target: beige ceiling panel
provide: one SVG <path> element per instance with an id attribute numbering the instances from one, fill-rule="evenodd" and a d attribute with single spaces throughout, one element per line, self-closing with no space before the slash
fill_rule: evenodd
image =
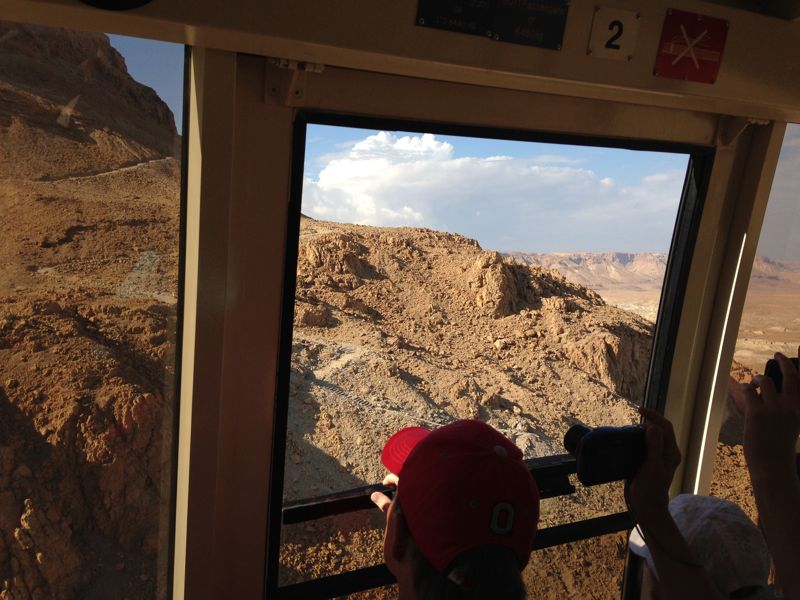
<path id="1" fill-rule="evenodd" d="M 90 9 L 70 0 L 5 0 L 1 14 L 7 18 L 179 41 L 201 46 L 315 62 L 335 66 L 498 87 L 770 119 L 800 121 L 800 62 L 793 59 L 800 55 L 800 24 L 725 6 L 681 0 L 615 1 L 615 8 L 638 10 L 642 17 L 631 61 L 602 60 L 586 54 L 596 2 L 574 0 L 570 5 L 563 46 L 559 52 L 416 26 L 417 1 L 379 2 L 356 0 L 347 2 L 236 0 L 221 10 L 219 2 L 187 0 L 158 1 L 131 12 L 113 12 Z M 668 8 L 695 11 L 731 22 L 718 80 L 712 85 L 653 77 L 653 67 L 663 21 Z"/>

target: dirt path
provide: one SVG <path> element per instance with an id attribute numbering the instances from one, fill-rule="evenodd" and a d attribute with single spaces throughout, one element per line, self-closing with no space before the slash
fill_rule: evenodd
<path id="1" fill-rule="evenodd" d="M 131 171 L 147 166 L 161 163 L 166 164 L 170 161 L 176 159 L 173 157 L 161 157 L 161 158 L 135 162 L 118 168 L 102 171 L 88 172 L 59 177 L 41 177 L 36 181 L 47 182 L 80 181 L 95 178 L 100 178 L 104 176 L 115 175 L 122 172 Z"/>

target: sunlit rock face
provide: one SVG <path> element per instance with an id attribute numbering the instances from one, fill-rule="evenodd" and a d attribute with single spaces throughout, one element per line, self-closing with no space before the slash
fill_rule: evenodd
<path id="1" fill-rule="evenodd" d="M 0 155 L 0 178 L 43 179 L 100 172 L 152 159 L 179 155 L 179 141 L 172 112 L 151 88 L 138 83 L 128 74 L 124 59 L 110 44 L 107 35 L 4 22 L 0 22 Z"/>

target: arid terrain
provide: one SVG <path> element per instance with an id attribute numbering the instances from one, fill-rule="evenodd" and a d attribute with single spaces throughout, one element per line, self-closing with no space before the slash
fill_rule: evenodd
<path id="1" fill-rule="evenodd" d="M 153 91 L 135 82 L 106 36 L 0 23 L 0 296 L 0 599 L 56 598 L 165 598 L 171 502 L 175 317 L 177 287 L 179 195 L 179 141 L 170 111 Z"/>
<path id="2" fill-rule="evenodd" d="M 522 264 L 535 265 L 560 271 L 568 280 L 596 291 L 607 303 L 638 314 L 652 321 L 656 318 L 667 262 L 667 255 L 663 253 L 554 253 L 546 254 L 511 252 L 510 256 Z M 800 339 L 800 318 L 796 314 L 796 301 L 800 288 L 800 264 L 779 262 L 762 256 L 757 256 L 753 267 L 734 360 L 756 370 L 763 369 L 765 359 L 778 349 L 793 354 Z"/>
<path id="3" fill-rule="evenodd" d="M 458 235 L 419 229 L 383 229 L 302 219 L 295 315 L 292 403 L 293 444 L 308 443 L 329 455 L 335 464 L 353 463 L 351 474 L 367 482 L 381 477 L 381 466 L 374 463 L 374 439 L 385 439 L 398 428 L 415 423 L 443 424 L 459 418 L 481 418 L 511 437 L 529 457 L 562 452 L 561 440 L 566 427 L 579 420 L 590 425 L 629 423 L 636 419 L 634 405 L 641 400 L 650 349 L 651 324 L 639 316 L 605 304 L 595 292 L 569 282 L 556 271 L 520 265 L 494 252 L 483 251 L 476 242 Z M 287 498 L 304 497 L 319 489 L 334 490 L 344 485 L 321 470 L 287 481 Z M 355 441 L 357 448 L 327 444 L 324 422 L 340 415 L 349 415 L 353 429 L 348 436 L 347 423 L 336 424 L 335 437 Z M 291 448 L 290 456 L 304 462 L 302 448 Z M 370 436 L 359 444 L 358 431 L 370 430 Z M 314 432 L 311 438 L 295 439 L 296 432 Z"/>
<path id="4" fill-rule="evenodd" d="M 500 254 L 482 251 L 474 241 L 453 234 L 417 229 L 382 229 L 302 219 L 301 226 L 290 404 L 290 426 L 285 495 L 288 501 L 379 481 L 384 473 L 377 458 L 382 442 L 401 426 L 418 425 L 433 427 L 460 418 L 482 418 L 511 437 L 530 457 L 562 452 L 562 434 L 576 419 L 591 425 L 629 423 L 637 420 L 633 407 L 640 401 L 666 262 L 665 254 Z M 284 529 L 283 582 L 287 583 L 380 562 L 381 515 L 362 513 Z M 624 554 L 624 534 L 536 553 L 526 581 L 533 597 L 617 598 L 622 574 L 619 558 Z M 712 492 L 740 503 L 754 519 L 755 511 L 741 450 L 741 421 L 732 414 L 722 430 Z M 623 509 L 619 486 L 607 486 L 544 502 L 542 526 L 563 523 Z M 753 289 L 787 285 L 795 273 L 790 267 L 759 258 L 754 267 Z M 734 363 L 731 380 L 748 381 L 755 367 Z M 764 318 L 758 304 L 751 303 L 744 319 Z M 764 347 L 774 347 L 776 337 L 763 336 Z M 369 593 L 392 597 L 392 590 Z"/>
<path id="5" fill-rule="evenodd" d="M 758 257 L 754 266 L 740 325 L 735 356 L 735 360 L 756 371 L 763 371 L 765 362 L 776 351 L 781 351 L 790 356 L 796 356 L 797 347 L 800 342 L 800 317 L 797 312 L 798 298 L 800 294 L 800 265 L 775 262 Z"/>
<path id="6" fill-rule="evenodd" d="M 422 229 L 388 229 L 331 223 L 302 218 L 296 294 L 285 494 L 287 501 L 380 481 L 385 473 L 378 459 L 382 443 L 397 429 L 411 425 L 437 426 L 461 418 L 481 418 L 506 434 L 530 457 L 563 453 L 563 432 L 578 420 L 590 425 L 636 423 L 649 359 L 652 324 L 640 316 L 606 304 L 595 292 L 568 281 L 556 271 L 523 265 L 494 252 L 482 250 L 475 241 L 453 234 Z M 380 515 L 373 511 L 284 529 L 283 579 L 286 583 L 380 562 Z M 614 597 L 620 581 L 624 540 L 617 535 L 538 553 L 527 577 L 533 597 Z M 624 510 L 620 486 L 611 485 L 582 490 L 573 496 L 545 501 L 542 512 L 543 527 Z"/>
<path id="7" fill-rule="evenodd" d="M 633 253 L 615 252 L 593 253 L 588 252 L 574 253 L 552 253 L 546 254 L 518 252 L 513 252 L 509 255 L 522 264 L 536 265 L 559 271 L 569 280 L 596 291 L 608 303 L 638 314 L 651 321 L 655 321 L 668 258 L 665 253 Z"/>
<path id="8" fill-rule="evenodd" d="M 61 598 L 166 598 L 173 461 L 175 348 L 179 242 L 180 141 L 169 109 L 152 90 L 135 82 L 105 36 L 0 23 L 0 384 L 0 599 Z M 420 424 L 432 427 L 461 418 L 482 418 L 505 433 L 530 457 L 562 452 L 562 434 L 577 420 L 593 426 L 634 423 L 644 387 L 665 257 L 657 254 L 563 255 L 497 254 L 460 235 L 423 229 L 387 229 L 301 219 L 291 376 L 285 497 L 288 502 L 382 480 L 379 457 L 383 442 L 399 427 Z M 281 581 L 288 583 L 380 562 L 381 514 L 375 510 L 284 528 Z M 618 598 L 626 535 L 617 534 L 536 553 L 525 576 L 532 598 Z M 789 267 L 772 265 L 742 324 L 750 349 L 791 342 L 798 324 L 788 313 L 791 296 L 776 294 L 775 282 L 800 280 Z M 543 502 L 543 527 L 624 509 L 620 485 L 607 485 Z M 753 513 L 734 424 L 730 424 L 718 451 L 716 493 L 739 500 Z M 759 364 L 743 359 L 734 374 L 742 380 Z M 362 593 L 365 598 L 392 598 L 393 589 Z M 760 307 L 772 306 L 768 321 Z"/>

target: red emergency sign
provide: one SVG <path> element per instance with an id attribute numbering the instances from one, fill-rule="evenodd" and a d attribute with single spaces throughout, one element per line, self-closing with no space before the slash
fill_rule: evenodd
<path id="1" fill-rule="evenodd" d="M 714 83 L 719 72 L 729 24 L 726 20 L 669 8 L 665 19 L 655 63 L 654 74 L 660 77 L 679 79 L 703 83 Z"/>

